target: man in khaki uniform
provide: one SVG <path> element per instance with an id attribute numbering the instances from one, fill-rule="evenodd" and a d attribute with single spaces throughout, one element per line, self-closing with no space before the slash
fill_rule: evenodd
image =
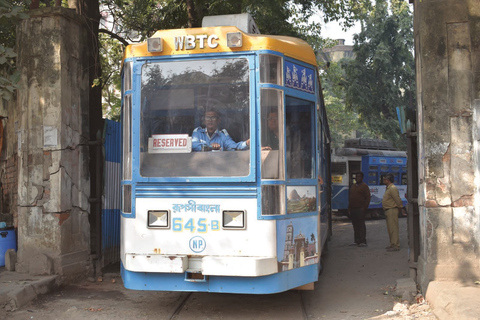
<path id="1" fill-rule="evenodd" d="M 392 174 L 388 174 L 383 177 L 383 182 L 386 186 L 386 190 L 382 200 L 382 205 L 385 212 L 386 218 L 387 228 L 390 240 L 390 245 L 386 248 L 388 252 L 389 251 L 399 251 L 399 227 L 398 220 L 399 210 L 404 207 L 401 199 L 399 195 L 399 191 L 393 183 L 394 181 L 394 177 Z"/>

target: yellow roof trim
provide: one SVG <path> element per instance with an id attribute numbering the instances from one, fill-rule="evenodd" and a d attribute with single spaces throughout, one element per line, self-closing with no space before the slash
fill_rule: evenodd
<path id="1" fill-rule="evenodd" d="M 314 65 L 317 65 L 315 54 L 311 47 L 304 41 L 300 39 L 292 37 L 242 33 L 237 27 L 208 27 L 204 28 L 178 29 L 157 31 L 151 38 L 163 38 L 163 51 L 158 53 L 153 52 L 148 52 L 147 46 L 147 42 L 127 46 L 124 55 L 124 59 L 132 57 L 158 56 L 173 55 L 189 55 L 222 52 L 235 52 L 248 51 L 269 50 L 281 52 L 286 56 Z M 202 48 L 200 48 L 200 41 L 197 37 L 195 49 L 185 50 L 175 49 L 175 37 L 200 36 L 204 43 Z M 226 46 L 226 34 L 233 32 L 240 32 L 243 34 L 243 43 L 242 47 L 236 48 L 230 48 Z M 219 44 L 214 48 L 209 47 L 206 42 L 206 37 L 216 35 L 218 39 L 213 39 L 214 42 Z"/>

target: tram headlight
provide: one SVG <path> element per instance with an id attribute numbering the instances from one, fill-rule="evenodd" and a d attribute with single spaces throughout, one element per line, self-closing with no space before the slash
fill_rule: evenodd
<path id="1" fill-rule="evenodd" d="M 163 50 L 163 39 L 161 38 L 148 38 L 147 41 L 147 47 L 149 52 L 162 52 Z"/>
<path id="2" fill-rule="evenodd" d="M 167 210 L 149 210 L 148 213 L 148 227 L 157 228 L 169 228 L 169 214 Z"/>
<path id="3" fill-rule="evenodd" d="M 223 228 L 230 229 L 228 228 L 235 229 L 244 229 L 245 227 L 245 211 L 233 211 L 225 210 L 227 211 L 223 211 L 223 215 L 222 224 Z"/>
<path id="4" fill-rule="evenodd" d="M 230 47 L 242 47 L 242 33 L 240 32 L 235 32 L 233 33 L 227 33 L 227 46 Z"/>

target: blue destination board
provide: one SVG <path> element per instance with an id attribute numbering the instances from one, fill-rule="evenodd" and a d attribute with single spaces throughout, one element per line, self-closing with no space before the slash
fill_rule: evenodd
<path id="1" fill-rule="evenodd" d="M 287 87 L 296 89 L 310 93 L 315 93 L 314 74 L 314 70 L 291 62 L 286 61 L 284 71 L 285 73 L 284 77 L 285 81 L 285 86 Z"/>

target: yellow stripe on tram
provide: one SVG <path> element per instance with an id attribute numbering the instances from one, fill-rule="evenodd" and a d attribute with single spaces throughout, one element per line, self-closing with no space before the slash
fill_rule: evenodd
<path id="1" fill-rule="evenodd" d="M 296 38 L 284 36 L 278 36 L 255 34 L 248 34 L 244 33 L 235 27 L 205 27 L 203 28 L 179 29 L 157 31 L 151 38 L 161 38 L 162 46 L 161 52 L 149 52 L 147 42 L 129 45 L 125 50 L 124 59 L 134 57 L 184 55 L 225 52 L 235 52 L 250 51 L 269 50 L 281 52 L 287 56 L 316 66 L 316 57 L 311 47 L 303 40 Z M 240 33 L 242 37 L 242 45 L 238 47 L 227 47 L 227 33 Z"/>

